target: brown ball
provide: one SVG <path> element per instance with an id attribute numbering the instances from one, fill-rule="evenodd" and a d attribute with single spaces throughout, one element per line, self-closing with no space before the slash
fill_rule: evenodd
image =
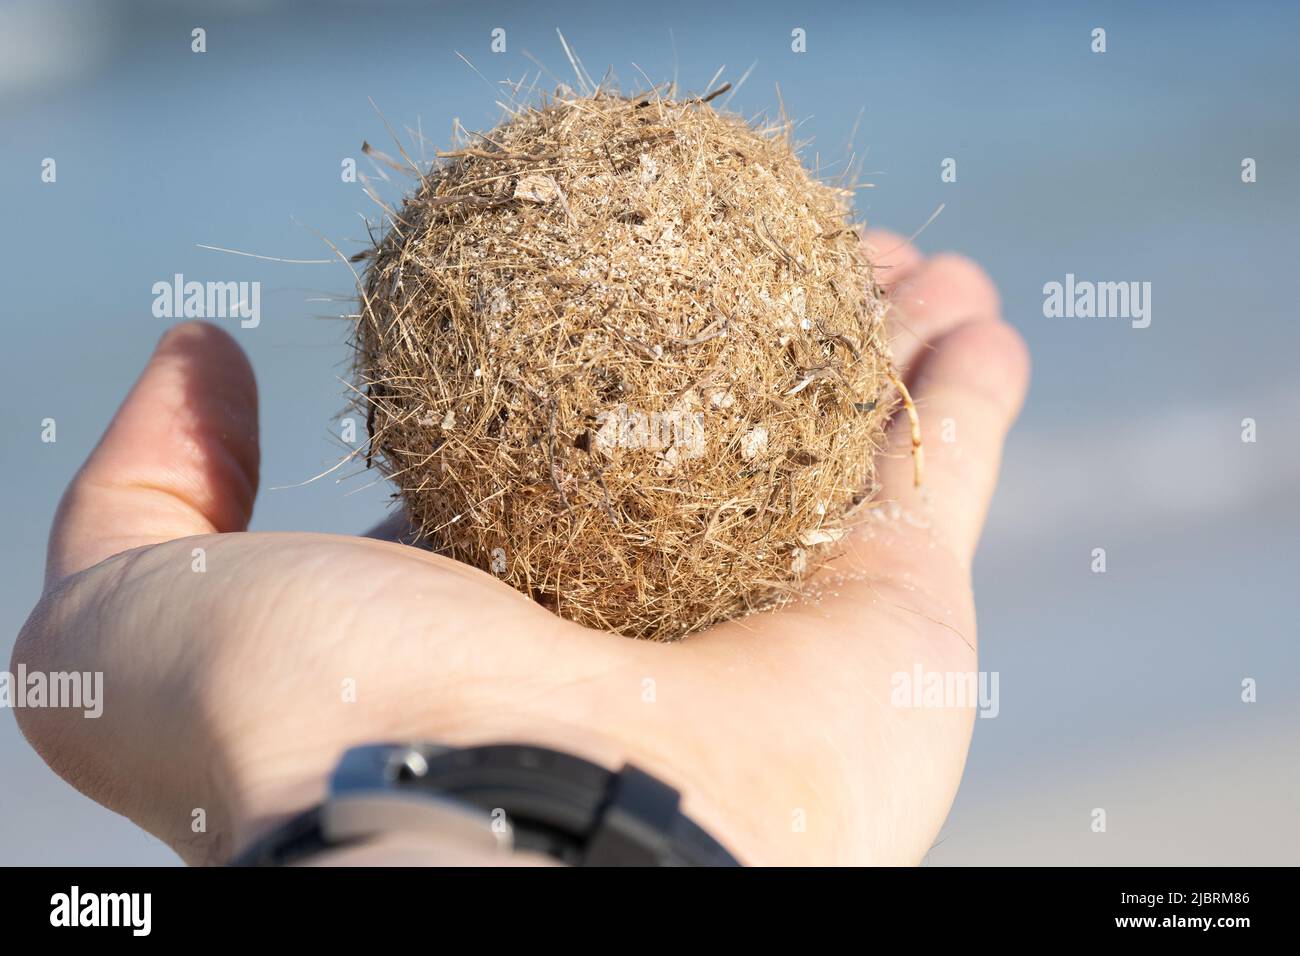
<path id="1" fill-rule="evenodd" d="M 419 180 L 388 233 L 370 254 L 356 332 L 358 387 L 368 397 L 372 455 L 396 483 L 416 528 L 432 548 L 495 574 L 567 619 L 634 637 L 672 640 L 787 594 L 836 547 L 850 511 L 873 493 L 874 464 L 892 402 L 884 301 L 849 215 L 850 191 L 821 183 L 806 172 L 792 147 L 788 123 L 759 129 L 702 101 L 562 93 L 515 115 L 471 146 L 454 150 Z"/>

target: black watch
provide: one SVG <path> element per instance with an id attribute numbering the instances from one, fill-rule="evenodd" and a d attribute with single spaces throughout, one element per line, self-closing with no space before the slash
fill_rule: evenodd
<path id="1" fill-rule="evenodd" d="M 441 834 L 498 852 L 533 851 L 576 866 L 739 866 L 737 859 L 679 810 L 680 792 L 629 764 L 617 773 L 569 754 L 530 745 L 491 745 L 459 749 L 432 744 L 381 744 L 356 747 L 345 752 L 332 776 L 327 801 L 295 817 L 239 855 L 231 866 L 274 866 L 292 864 L 325 850 L 354 845 L 389 833 Z"/>

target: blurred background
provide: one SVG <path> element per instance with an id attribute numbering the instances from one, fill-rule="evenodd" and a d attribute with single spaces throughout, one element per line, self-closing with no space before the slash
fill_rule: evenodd
<path id="1" fill-rule="evenodd" d="M 1034 380 L 975 569 L 983 669 L 1000 674 L 999 715 L 979 720 L 963 786 L 928 864 L 1300 864 L 1300 658 L 1296 544 L 1300 539 L 1300 333 L 1294 287 L 1300 168 L 1300 8 L 1279 3 L 1096 4 L 654 3 L 339 2 L 10 0 L 0 3 L 0 247 L 10 411 L 0 418 L 8 528 L 0 544 L 0 663 L 39 592 L 47 528 L 62 488 L 90 449 L 168 321 L 151 315 L 154 281 L 261 281 L 261 326 L 222 319 L 252 356 L 263 398 L 263 484 L 253 528 L 361 532 L 388 508 L 388 489 L 352 466 L 305 485 L 340 459 L 350 273 L 342 264 L 292 264 L 228 255 L 201 244 L 289 259 L 330 259 L 328 240 L 355 252 L 376 207 L 340 171 L 366 140 L 392 152 L 384 120 L 445 145 L 455 118 L 470 129 L 490 127 L 499 114 L 490 82 L 537 73 L 527 51 L 557 76 L 571 78 L 557 26 L 596 76 L 610 65 L 626 87 L 676 74 L 682 88 L 702 93 L 720 67 L 731 82 L 754 67 L 729 106 L 747 114 L 775 110 L 779 93 L 825 168 L 845 160 L 851 135 L 867 159 L 859 209 L 868 222 L 910 234 L 945 207 L 917 241 L 923 250 L 966 252 L 989 269 L 1034 356 Z M 0 714 L 0 864 L 171 863 L 176 858 L 156 840 L 78 795 L 43 766 L 4 709 Z M 1043 317 L 1043 286 L 1070 273 L 1087 280 L 1151 282 L 1151 323 Z M 1258 182 L 1242 183 L 1242 159 L 1255 159 Z M 1091 832 L 1093 808 L 1106 809 L 1106 833 Z M 193 29 L 206 30 L 206 53 L 191 52 Z M 57 442 L 40 440 L 45 418 L 57 421 Z M 956 182 L 941 182 L 941 163 L 956 159 Z M 1092 572 L 1094 548 L 1106 549 L 1106 573 Z M 1257 442 L 1242 442 L 1244 418 L 1256 421 Z M 1106 52 L 1092 52 L 1094 28 L 1106 30 Z M 1245 679 L 1257 681 L 1257 702 L 1242 702 Z M 57 181 L 42 182 L 44 159 L 56 160 Z M 505 30 L 506 53 L 491 52 L 495 28 Z M 794 29 L 806 31 L 806 53 L 792 52 Z"/>

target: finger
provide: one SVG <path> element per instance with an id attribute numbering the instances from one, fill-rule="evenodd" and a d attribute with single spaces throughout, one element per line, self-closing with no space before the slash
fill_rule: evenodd
<path id="1" fill-rule="evenodd" d="M 888 293 L 908 278 L 923 260 L 921 253 L 903 236 L 888 230 L 874 229 L 863 233 L 862 242 L 868 260 L 872 263 L 877 283 Z"/>
<path id="2" fill-rule="evenodd" d="M 251 367 L 239 346 L 227 333 L 210 324 L 196 322 L 175 326 L 162 337 L 152 357 L 98 444 L 63 496 L 51 531 L 46 571 L 47 586 L 121 551 L 189 535 L 245 529 L 250 518 L 258 480 L 259 460 L 256 387 Z"/>
<path id="3" fill-rule="evenodd" d="M 893 291 L 891 313 L 891 345 L 895 364 L 908 375 L 929 345 L 951 330 L 966 322 L 996 319 L 1000 314 L 1000 298 L 990 278 L 971 260 L 953 254 L 942 254 L 928 259 L 912 271 Z"/>
<path id="4" fill-rule="evenodd" d="M 970 564 L 996 483 L 1004 440 L 1022 405 L 1029 382 L 1029 358 L 1020 334 L 1002 320 L 985 319 L 960 324 L 938 339 L 913 371 L 911 391 L 921 425 L 924 454 L 923 485 L 914 488 L 910 430 L 906 415 L 900 413 L 891 425 L 890 453 L 878 459 L 878 477 L 882 485 L 880 499 L 896 502 L 918 530 L 928 529 L 962 565 Z"/>

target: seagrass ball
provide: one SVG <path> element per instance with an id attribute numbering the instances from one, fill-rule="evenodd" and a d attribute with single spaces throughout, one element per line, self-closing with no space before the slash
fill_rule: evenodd
<path id="1" fill-rule="evenodd" d="M 671 641 L 792 594 L 835 551 L 855 509 L 874 492 L 874 465 L 893 402 L 884 300 L 851 217 L 851 190 L 825 183 L 802 166 L 787 121 L 759 126 L 698 99 L 561 91 L 443 154 L 389 219 L 391 228 L 367 255 L 356 332 L 358 391 L 365 396 L 372 458 L 392 480 L 420 537 L 430 548 L 493 574 L 568 620 L 634 637 Z"/>

